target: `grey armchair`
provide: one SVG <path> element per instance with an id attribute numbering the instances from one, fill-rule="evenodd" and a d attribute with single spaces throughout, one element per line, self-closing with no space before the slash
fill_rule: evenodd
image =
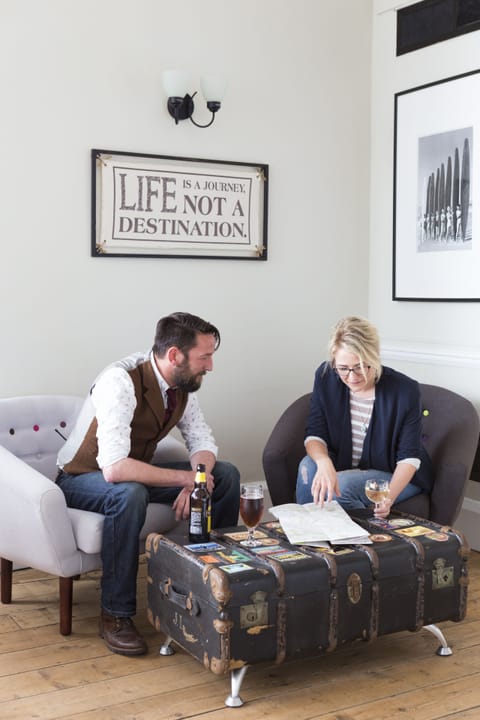
<path id="1" fill-rule="evenodd" d="M 10 603 L 12 596 L 12 565 L 35 568 L 59 577 L 60 613 L 60 631 L 64 636 L 71 633 L 73 580 L 77 575 L 101 568 L 101 547 L 104 516 L 98 513 L 68 508 L 62 491 L 53 481 L 56 475 L 56 459 L 58 451 L 64 441 L 61 436 L 69 436 L 84 399 L 72 396 L 51 395 L 17 397 L 0 400 L 0 517 L 1 603 Z M 177 524 L 171 506 L 151 503 L 147 506 L 147 516 L 139 538 L 139 552 L 143 552 L 147 535 L 152 532 L 165 533 Z M 154 462 L 188 460 L 188 453 L 183 444 L 171 436 L 167 436 L 157 446 Z"/>
<path id="2" fill-rule="evenodd" d="M 452 526 L 460 511 L 478 444 L 480 423 L 477 411 L 469 400 L 445 388 L 420 383 L 423 408 L 423 442 L 432 460 L 435 471 L 435 480 L 431 494 L 421 494 L 395 506 L 400 510 L 446 525 Z M 298 465 L 305 453 L 303 441 L 311 394 L 307 393 L 296 400 L 284 411 L 276 424 L 266 444 L 263 454 L 263 467 L 272 503 L 276 505 L 294 501 Z"/>

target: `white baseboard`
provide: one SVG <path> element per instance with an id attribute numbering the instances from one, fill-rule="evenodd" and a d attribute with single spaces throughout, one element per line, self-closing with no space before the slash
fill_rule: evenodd
<path id="1" fill-rule="evenodd" d="M 480 501 L 467 497 L 465 497 L 463 502 L 462 509 L 468 511 L 480 514 Z"/>

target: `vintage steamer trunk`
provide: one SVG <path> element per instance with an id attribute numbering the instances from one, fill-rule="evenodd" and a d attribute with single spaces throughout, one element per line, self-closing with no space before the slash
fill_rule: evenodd
<path id="1" fill-rule="evenodd" d="M 286 658 L 332 651 L 342 644 L 359 639 L 372 640 L 381 635 L 406 630 L 415 631 L 426 626 L 442 643 L 437 654 L 451 654 L 441 631 L 434 624 L 446 620 L 459 621 L 465 616 L 468 579 L 467 565 L 468 549 L 461 535 L 453 530 L 412 516 L 392 512 L 388 521 L 371 521 L 371 511 L 355 511 L 352 518 L 371 532 L 372 544 L 316 549 L 290 546 L 277 522 L 264 523 L 258 528 L 262 546 L 246 549 L 238 543 L 247 535 L 241 527 L 212 532 L 212 544 L 200 546 L 189 545 L 185 537 L 151 534 L 147 540 L 148 584 L 148 611 L 150 622 L 167 637 L 160 654 L 169 654 L 172 639 L 216 674 L 232 672 L 232 691 L 225 703 L 232 706 L 243 704 L 238 694 L 247 665 L 264 661 L 283 662 Z"/>

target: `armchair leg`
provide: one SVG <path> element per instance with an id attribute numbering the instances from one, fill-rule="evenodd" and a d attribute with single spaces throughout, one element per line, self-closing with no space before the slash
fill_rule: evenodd
<path id="1" fill-rule="evenodd" d="M 60 614 L 60 633 L 63 635 L 67 635 L 71 634 L 72 624 L 72 612 L 73 590 L 73 577 L 59 577 Z"/>
<path id="2" fill-rule="evenodd" d="M 67 635 L 71 634 L 72 624 L 73 586 L 73 577 L 59 577 L 60 615 L 60 634 Z M 2 603 L 7 604 L 11 603 L 12 591 L 12 578 L 13 562 L 4 558 L 0 558 L 0 570 L 1 574 L 0 581 L 0 599 Z"/>
<path id="3" fill-rule="evenodd" d="M 0 568 L 1 576 L 1 583 L 0 596 L 1 602 L 7 604 L 11 603 L 12 591 L 12 571 L 13 565 L 12 561 L 8 560 L 4 558 L 1 558 Z"/>

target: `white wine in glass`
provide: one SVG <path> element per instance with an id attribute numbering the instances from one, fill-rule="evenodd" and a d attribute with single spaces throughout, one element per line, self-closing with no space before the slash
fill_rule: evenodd
<path id="1" fill-rule="evenodd" d="M 389 480 L 367 479 L 365 483 L 365 493 L 369 500 L 371 500 L 375 505 L 375 511 L 379 509 L 379 504 L 389 496 Z"/>
<path id="2" fill-rule="evenodd" d="M 241 486 L 240 503 L 240 515 L 248 530 L 248 538 L 239 544 L 249 547 L 253 547 L 261 544 L 259 541 L 254 539 L 254 531 L 261 519 L 263 514 L 264 506 L 263 485 L 256 483 L 249 483 Z"/>

